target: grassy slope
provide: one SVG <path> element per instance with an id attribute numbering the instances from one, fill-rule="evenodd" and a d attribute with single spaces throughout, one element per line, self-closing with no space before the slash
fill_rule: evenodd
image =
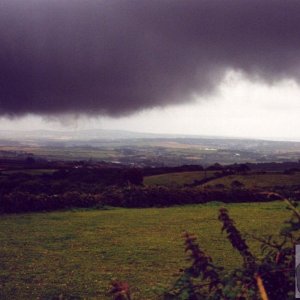
<path id="1" fill-rule="evenodd" d="M 210 176 L 217 171 L 206 171 L 208 172 L 200 171 L 194 171 L 192 172 L 187 172 L 169 173 L 158 175 L 148 176 L 144 178 L 144 184 L 147 185 L 159 185 L 171 187 L 174 186 L 183 186 L 184 184 L 188 184 L 193 183 L 194 180 L 200 180 L 204 178 L 206 176 Z"/>
<path id="2" fill-rule="evenodd" d="M 215 261 L 228 268 L 239 265 L 239 258 L 220 231 L 221 225 L 216 219 L 220 205 L 215 204 L 155 209 L 116 209 L 104 211 L 76 211 L 0 216 L 0 299 L 49 299 L 58 295 L 104 299 L 110 281 L 114 278 L 128 281 L 132 288 L 134 299 L 156 299 L 161 287 L 167 287 L 176 279 L 178 270 L 186 264 L 181 234 L 184 229 L 197 234 L 200 245 L 212 256 Z M 279 201 L 271 203 L 241 204 L 226 205 L 242 232 L 265 234 L 276 233 L 282 222 L 289 213 Z M 258 251 L 257 243 L 251 242 L 252 249 Z"/>
<path id="3" fill-rule="evenodd" d="M 244 184 L 246 188 L 260 187 L 283 186 L 300 185 L 300 173 L 296 173 L 291 175 L 281 174 L 267 173 L 265 174 L 259 174 L 237 175 L 232 175 L 217 179 L 207 182 L 204 186 L 210 185 L 223 184 L 229 188 L 232 181 L 237 180 Z"/>

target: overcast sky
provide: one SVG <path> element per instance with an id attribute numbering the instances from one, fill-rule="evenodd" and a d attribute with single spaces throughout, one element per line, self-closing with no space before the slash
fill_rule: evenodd
<path id="1" fill-rule="evenodd" d="M 299 127 L 300 105 L 300 1 L 292 0 L 201 0 L 51 0 L 1 0 L 0 7 L 0 124 L 2 129 L 68 129 L 107 128 L 147 132 L 172 133 L 282 139 L 300 139 Z"/>
<path id="2" fill-rule="evenodd" d="M 35 129 L 71 130 L 92 129 L 98 128 L 103 129 L 117 129 L 144 132 L 206 135 L 234 137 L 246 137 L 288 140 L 300 140 L 299 130 L 300 126 L 300 88 L 294 80 L 286 80 L 271 86 L 249 81 L 236 73 L 230 73 L 223 81 L 218 90 L 214 95 L 197 99 L 187 104 L 149 109 L 124 117 L 117 118 L 103 117 L 77 116 L 73 115 L 50 117 L 27 116 L 11 119 L 4 118 L 0 119 L 0 125 L 2 129 L 30 130 Z"/>

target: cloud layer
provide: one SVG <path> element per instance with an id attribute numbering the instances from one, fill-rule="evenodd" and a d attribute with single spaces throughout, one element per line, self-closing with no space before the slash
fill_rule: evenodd
<path id="1" fill-rule="evenodd" d="M 147 0 L 1 0 L 0 8 L 0 115 L 21 115 L 29 113 L 48 115 L 65 113 L 123 115 L 147 108 L 184 102 L 189 100 L 195 95 L 201 95 L 214 92 L 227 70 L 236 70 L 256 79 L 270 82 L 290 78 L 300 82 L 300 1 L 293 0 Z"/>

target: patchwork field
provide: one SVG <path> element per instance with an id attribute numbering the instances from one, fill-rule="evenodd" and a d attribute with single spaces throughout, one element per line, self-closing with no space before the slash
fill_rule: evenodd
<path id="1" fill-rule="evenodd" d="M 178 275 L 178 270 L 187 264 L 181 235 L 184 230 L 197 234 L 200 245 L 217 263 L 229 268 L 239 265 L 240 259 L 222 234 L 220 224 L 217 220 L 218 210 L 223 204 L 212 203 L 204 205 L 199 205 L 154 209 L 123 209 L 74 211 L 13 215 L 1 215 L 0 223 L 0 299 L 52 299 L 59 296 L 64 299 L 110 299 L 106 295 L 111 279 L 127 280 L 132 288 L 133 299 L 158 299 L 164 288 L 169 287 Z M 259 235 L 266 234 L 276 234 L 282 223 L 289 214 L 282 202 L 270 203 L 230 204 L 226 205 L 241 231 Z M 251 248 L 254 252 L 259 253 L 258 244 L 254 241 L 249 241 Z"/>

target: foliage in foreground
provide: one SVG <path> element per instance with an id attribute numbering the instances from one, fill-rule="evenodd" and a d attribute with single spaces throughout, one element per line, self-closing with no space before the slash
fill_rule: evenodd
<path id="1" fill-rule="evenodd" d="M 242 266 L 228 273 L 221 267 L 214 264 L 210 256 L 205 253 L 197 244 L 196 237 L 188 233 L 184 233 L 185 249 L 189 256 L 190 266 L 183 270 L 181 275 L 174 284 L 172 288 L 163 295 L 164 300 L 174 300 L 223 299 L 254 300 L 258 299 L 267 300 L 271 300 L 294 299 L 295 283 L 294 275 L 295 263 L 295 245 L 300 243 L 300 212 L 296 209 L 297 204 L 289 200 L 284 199 L 292 213 L 291 218 L 285 222 L 286 226 L 280 230 L 278 237 L 271 236 L 263 237 L 247 236 L 259 241 L 261 245 L 262 256 L 258 257 L 253 254 L 248 247 L 247 242 L 236 227 L 234 222 L 229 215 L 227 209 L 223 208 L 220 209 L 218 218 L 223 225 L 222 230 L 227 234 L 227 238 L 235 250 L 237 250 L 243 259 Z M 130 300 L 130 292 L 127 284 L 120 282 L 114 282 L 111 291 L 114 300 Z"/>
<path id="2" fill-rule="evenodd" d="M 257 240 L 261 243 L 262 257 L 256 257 L 251 252 L 246 241 L 236 227 L 225 208 L 220 209 L 219 215 L 219 219 L 223 225 L 222 230 L 227 233 L 227 238 L 235 250 L 237 250 L 243 259 L 243 265 L 229 273 L 226 273 L 223 268 L 216 266 L 210 257 L 204 253 L 196 242 L 196 238 L 188 233 L 184 235 L 186 250 L 192 263 L 190 267 L 186 268 L 171 290 L 165 294 L 165 299 L 241 299 L 294 299 L 294 279 L 295 253 L 295 245 L 300 242 L 299 230 L 300 228 L 300 214 L 296 208 L 297 205 L 285 199 L 293 213 L 292 217 L 286 222 L 287 226 L 282 229 L 279 233 L 279 237 L 275 238 L 271 235 L 266 238 L 250 237 Z"/>

